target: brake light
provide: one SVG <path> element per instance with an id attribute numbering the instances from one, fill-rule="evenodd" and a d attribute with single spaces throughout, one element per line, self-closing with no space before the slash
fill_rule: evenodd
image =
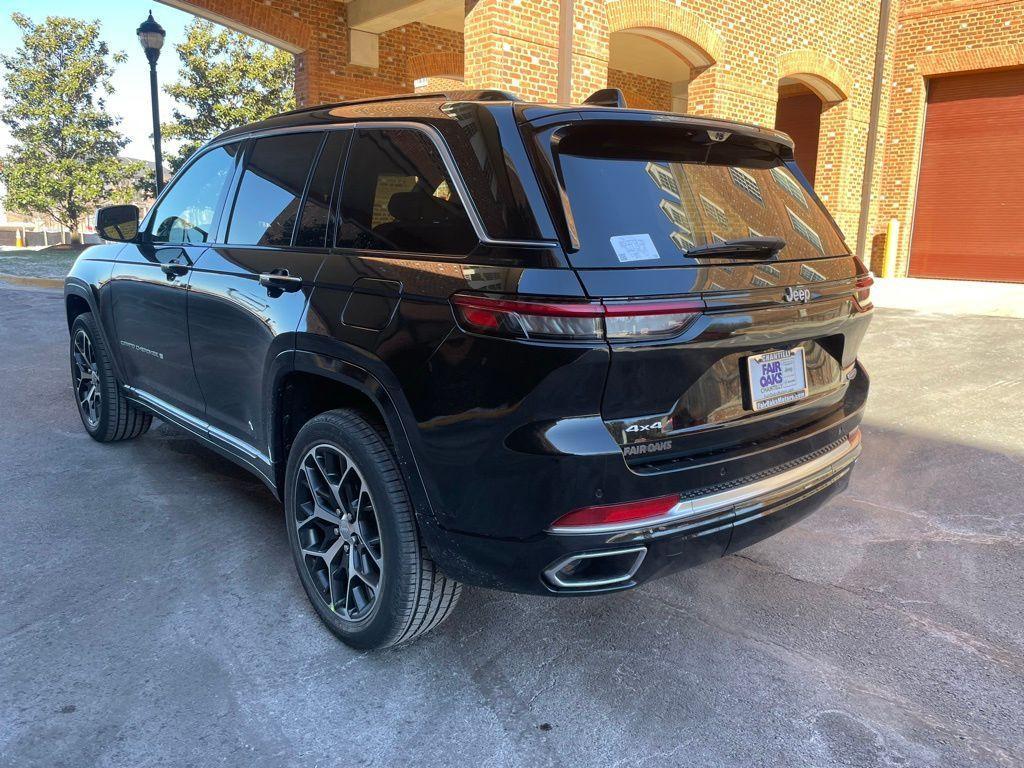
<path id="1" fill-rule="evenodd" d="M 592 302 L 533 302 L 503 299 L 465 294 L 455 294 L 451 300 L 461 324 L 468 330 L 478 333 L 525 339 L 563 339 L 594 340 L 601 339 L 603 328 L 601 322 L 603 314 L 601 304 Z"/>
<path id="2" fill-rule="evenodd" d="M 867 311 L 874 308 L 870 298 L 871 287 L 874 283 L 874 279 L 871 273 L 867 273 L 857 278 L 856 287 L 855 299 L 857 306 L 860 311 Z"/>
<path id="3" fill-rule="evenodd" d="M 705 306 L 702 301 L 693 299 L 634 302 L 613 302 L 550 300 L 529 301 L 468 294 L 454 294 L 451 300 L 461 326 L 470 332 L 521 339 L 576 341 L 591 341 L 606 338 L 612 341 L 670 338 L 677 335 L 693 322 Z"/>
<path id="4" fill-rule="evenodd" d="M 568 513 L 552 523 L 551 529 L 568 529 L 607 525 L 620 525 L 653 521 L 666 515 L 679 501 L 679 495 L 674 495 L 616 504 L 585 507 Z"/>

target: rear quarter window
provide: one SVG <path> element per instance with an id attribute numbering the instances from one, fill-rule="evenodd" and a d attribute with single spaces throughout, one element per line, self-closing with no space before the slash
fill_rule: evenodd
<path id="1" fill-rule="evenodd" d="M 403 129 L 361 129 L 357 131 L 349 155 L 342 188 L 340 225 L 337 240 L 338 246 L 360 249 L 447 255 L 466 255 L 477 245 L 478 239 L 465 208 L 456 191 L 437 148 L 421 130 Z"/>

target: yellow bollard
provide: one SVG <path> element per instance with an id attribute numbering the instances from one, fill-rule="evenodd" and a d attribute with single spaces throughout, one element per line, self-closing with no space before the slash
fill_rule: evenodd
<path id="1" fill-rule="evenodd" d="M 20 248 L 24 248 L 24 240 L 23 235 L 21 229 L 16 229 L 15 247 Z"/>
<path id="2" fill-rule="evenodd" d="M 886 236 L 886 243 L 883 266 L 883 278 L 892 278 L 896 276 L 895 264 L 898 245 L 900 224 L 898 219 L 891 219 L 888 224 Z"/>

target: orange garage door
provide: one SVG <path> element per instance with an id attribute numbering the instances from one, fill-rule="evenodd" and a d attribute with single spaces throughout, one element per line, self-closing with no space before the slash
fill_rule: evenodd
<path id="1" fill-rule="evenodd" d="M 1024 69 L 943 77 L 930 82 L 927 113 L 909 270 L 911 276 L 1024 282 Z"/>

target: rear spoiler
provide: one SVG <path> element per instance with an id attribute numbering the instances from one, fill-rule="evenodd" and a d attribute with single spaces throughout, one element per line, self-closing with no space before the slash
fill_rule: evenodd
<path id="1" fill-rule="evenodd" d="M 661 112 L 632 108 L 591 105 L 571 107 L 541 105 L 521 103 L 514 105 L 518 121 L 536 131 L 561 123 L 592 121 L 616 121 L 650 125 L 677 125 L 682 128 L 699 129 L 741 136 L 754 140 L 767 140 L 787 148 L 792 152 L 794 145 L 792 138 L 786 133 L 754 124 L 720 119 L 667 112 Z"/>

